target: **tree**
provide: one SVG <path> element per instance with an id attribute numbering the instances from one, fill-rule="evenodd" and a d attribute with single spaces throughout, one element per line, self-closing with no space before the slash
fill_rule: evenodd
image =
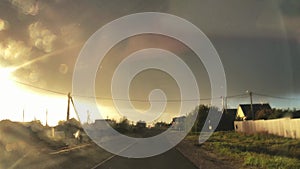
<path id="1" fill-rule="evenodd" d="M 266 120 L 269 119 L 272 114 L 274 114 L 273 110 L 269 109 L 263 109 L 259 111 L 256 113 L 256 115 L 255 119 L 261 120 L 260 119 Z"/>
<path id="2" fill-rule="evenodd" d="M 190 113 L 189 114 L 187 117 L 187 123 L 190 124 L 195 116 L 197 116 L 194 124 L 192 128 L 193 133 L 194 132 L 198 132 L 201 131 L 204 125 L 208 115 L 210 108 L 209 106 L 204 105 L 200 105 L 198 106 Z"/>
<path id="3" fill-rule="evenodd" d="M 125 133 L 129 131 L 130 126 L 129 121 L 126 117 L 123 117 L 120 121 L 120 122 L 116 124 L 116 130 L 121 133 Z"/>
<path id="4" fill-rule="evenodd" d="M 72 138 L 74 133 L 75 133 L 79 130 L 83 132 L 82 126 L 81 125 L 79 121 L 74 118 L 72 118 L 67 121 L 59 121 L 59 125 L 55 127 L 57 128 L 56 129 L 60 131 L 64 131 L 66 135 L 66 136 Z"/>

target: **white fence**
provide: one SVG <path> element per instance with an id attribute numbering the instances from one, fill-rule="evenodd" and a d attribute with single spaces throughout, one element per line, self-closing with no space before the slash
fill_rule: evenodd
<path id="1" fill-rule="evenodd" d="M 235 131 L 240 132 L 249 133 L 247 134 L 260 133 L 265 133 L 272 134 L 285 137 L 294 138 L 300 139 L 300 119 L 281 118 L 283 119 L 265 120 L 245 121 L 235 121 L 234 123 Z"/>

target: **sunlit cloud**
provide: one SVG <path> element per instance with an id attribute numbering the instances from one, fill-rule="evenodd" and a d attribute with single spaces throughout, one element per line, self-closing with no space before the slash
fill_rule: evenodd
<path id="1" fill-rule="evenodd" d="M 9 27 L 9 22 L 0 18 L 0 31 L 7 30 Z"/>
<path id="2" fill-rule="evenodd" d="M 26 15 L 33 15 L 33 16 L 37 15 L 39 11 L 39 7 L 38 0 L 10 0 L 11 4 L 16 7 L 19 11 L 20 12 Z"/>
<path id="3" fill-rule="evenodd" d="M 26 67 L 22 67 L 22 69 L 21 69 L 17 66 L 28 62 L 31 58 L 34 52 L 32 51 L 32 47 L 29 46 L 25 44 L 25 42 L 12 39 L 8 39 L 1 43 L 0 44 L 0 61 L 1 59 L 0 65 L 0 69 L 2 68 L 6 68 L 10 67 L 11 73 L 12 74 L 17 77 L 24 79 L 29 82 L 40 82 L 41 73 L 40 72 L 39 66 L 35 64 L 33 65 L 29 65 Z"/>
<path id="4" fill-rule="evenodd" d="M 30 24 L 28 28 L 29 34 L 31 39 L 31 43 L 37 48 L 47 53 L 52 52 L 54 49 L 54 43 L 57 38 L 57 36 L 48 29 L 40 22 L 36 22 L 31 24 Z"/>
<path id="5" fill-rule="evenodd" d="M 17 41 L 12 39 L 8 39 L 3 42 L 0 43 L 0 59 L 4 60 L 6 63 L 7 64 L 15 64 L 19 63 L 28 59 L 31 52 L 31 47 L 27 46 L 23 41 Z"/>

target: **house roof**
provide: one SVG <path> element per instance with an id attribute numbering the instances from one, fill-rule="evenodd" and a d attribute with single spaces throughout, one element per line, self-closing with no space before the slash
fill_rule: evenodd
<path id="1" fill-rule="evenodd" d="M 242 104 L 238 105 L 240 106 L 244 114 L 247 118 L 248 119 L 252 119 L 251 106 L 251 104 Z M 271 108 L 271 107 L 268 103 L 266 104 L 252 104 L 253 108 L 254 116 L 258 111 L 263 110 L 270 110 Z"/>
<path id="2" fill-rule="evenodd" d="M 234 121 L 235 117 L 236 119 L 237 109 L 224 109 L 223 111 L 223 115 L 226 115 L 230 120 Z"/>

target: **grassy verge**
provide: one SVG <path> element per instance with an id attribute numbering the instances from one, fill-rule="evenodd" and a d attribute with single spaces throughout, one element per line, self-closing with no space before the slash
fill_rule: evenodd
<path id="1" fill-rule="evenodd" d="M 248 135 L 240 133 L 232 132 L 216 132 L 211 136 L 209 140 L 199 146 L 204 149 L 219 155 L 228 157 L 234 160 L 239 159 L 243 164 L 243 166 L 253 168 L 281 168 L 296 169 L 300 168 L 300 140 L 298 140 L 269 135 L 262 134 Z M 198 140 L 198 136 L 189 136 L 185 139 L 195 142 Z"/>

